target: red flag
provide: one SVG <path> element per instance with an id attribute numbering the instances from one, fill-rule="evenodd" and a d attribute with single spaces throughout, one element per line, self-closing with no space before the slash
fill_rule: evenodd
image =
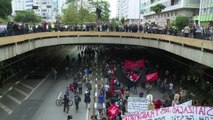
<path id="1" fill-rule="evenodd" d="M 157 72 L 150 74 L 146 75 L 146 78 L 148 82 L 155 81 L 153 80 L 158 80 L 158 73 Z"/>
<path id="2" fill-rule="evenodd" d="M 119 112 L 119 111 L 118 107 L 114 104 L 112 104 L 108 109 L 108 118 L 114 118 Z"/>
<path id="3" fill-rule="evenodd" d="M 134 61 L 126 60 L 124 62 L 124 68 L 127 69 L 137 68 L 141 68 L 144 67 L 145 63 L 144 65 L 144 60 L 142 59 Z"/>

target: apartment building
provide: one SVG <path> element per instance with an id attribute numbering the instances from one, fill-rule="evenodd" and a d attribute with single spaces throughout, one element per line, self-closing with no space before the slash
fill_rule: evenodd
<path id="1" fill-rule="evenodd" d="M 12 0 L 12 15 L 15 15 L 15 12 L 18 11 L 27 10 L 31 10 L 32 9 L 33 1 L 34 0 Z"/>
<path id="2" fill-rule="evenodd" d="M 171 21 L 175 20 L 176 17 L 180 15 L 183 16 L 187 16 L 191 18 L 192 21 L 193 16 L 195 16 L 199 14 L 200 0 L 145 0 L 143 1 L 144 7 L 144 22 L 150 23 L 154 22 L 159 25 L 161 26 L 165 26 Z M 150 8 L 153 6 L 157 5 L 158 4 L 162 4 L 166 6 L 166 8 L 159 14 L 155 14 Z M 213 0 L 209 0 L 211 1 Z"/>
<path id="3" fill-rule="evenodd" d="M 213 0 L 201 0 L 200 3 L 200 13 L 198 17 L 197 15 L 194 19 L 194 20 L 199 22 L 200 25 L 205 26 L 209 26 L 210 24 L 213 25 Z"/>
<path id="4" fill-rule="evenodd" d="M 125 20 L 125 24 L 138 24 L 139 20 L 140 8 L 140 1 L 142 0 L 117 0 L 117 16 L 120 20 L 123 16 Z"/>

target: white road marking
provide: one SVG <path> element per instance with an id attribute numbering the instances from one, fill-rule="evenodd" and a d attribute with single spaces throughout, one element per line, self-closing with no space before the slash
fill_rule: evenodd
<path id="1" fill-rule="evenodd" d="M 8 90 L 9 91 L 13 89 L 12 85 Z"/>
<path id="2" fill-rule="evenodd" d="M 97 77 L 96 80 L 97 82 Z"/>
<path id="3" fill-rule="evenodd" d="M 24 83 L 19 83 L 25 87 L 29 88 L 29 89 L 33 90 L 34 88 Z"/>
<path id="4" fill-rule="evenodd" d="M 86 118 L 86 120 L 88 120 L 89 114 L 89 110 L 87 106 Z"/>
<path id="5" fill-rule="evenodd" d="M 13 89 L 25 96 L 29 95 L 25 92 L 17 88 L 15 88 Z"/>
<path id="6" fill-rule="evenodd" d="M 62 93 L 61 91 L 57 99 L 59 99 Z"/>
<path id="7" fill-rule="evenodd" d="M 95 103 L 94 106 L 94 108 L 97 108 L 97 103 Z"/>
<path id="8" fill-rule="evenodd" d="M 1 103 L 0 104 L 0 108 L 1 108 L 9 114 L 11 114 L 13 111 L 9 108 Z"/>
<path id="9" fill-rule="evenodd" d="M 15 102 L 19 104 L 21 104 L 21 101 L 18 99 L 8 94 L 6 96 Z"/>
<path id="10" fill-rule="evenodd" d="M 30 92 L 24 100 L 28 99 L 31 94 L 44 82 L 51 74 L 53 72 L 50 72 L 38 85 Z"/>
<path id="11" fill-rule="evenodd" d="M 95 92 L 95 97 L 97 97 L 97 92 Z"/>
<path id="12" fill-rule="evenodd" d="M 18 81 L 14 84 L 19 84 L 21 82 L 19 81 Z"/>
<path id="13" fill-rule="evenodd" d="M 99 86 L 96 84 L 95 87 L 96 88 Z"/>

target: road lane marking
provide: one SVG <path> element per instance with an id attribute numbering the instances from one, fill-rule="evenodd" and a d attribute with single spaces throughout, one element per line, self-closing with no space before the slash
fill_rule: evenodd
<path id="1" fill-rule="evenodd" d="M 86 119 L 87 120 L 88 120 L 89 115 L 89 111 L 88 106 L 87 106 Z"/>
<path id="2" fill-rule="evenodd" d="M 34 88 L 24 83 L 20 83 L 21 85 L 32 90 L 34 89 Z"/>
<path id="3" fill-rule="evenodd" d="M 97 92 L 95 92 L 95 97 L 97 97 Z"/>
<path id="4" fill-rule="evenodd" d="M 25 96 L 29 95 L 25 92 L 17 88 L 15 88 L 13 89 Z"/>
<path id="5" fill-rule="evenodd" d="M 12 100 L 13 101 L 17 103 L 17 104 L 21 104 L 21 101 L 18 99 L 8 94 L 6 96 Z"/>
<path id="6" fill-rule="evenodd" d="M 18 81 L 14 84 L 19 84 L 21 82 L 19 81 Z"/>
<path id="7" fill-rule="evenodd" d="M 60 99 L 60 97 L 62 93 L 61 91 L 57 99 Z"/>
<path id="8" fill-rule="evenodd" d="M 31 94 L 44 82 L 51 74 L 53 72 L 50 72 L 38 85 L 30 92 L 24 100 L 28 99 Z"/>
<path id="9" fill-rule="evenodd" d="M 94 108 L 97 108 L 97 103 L 95 103 L 94 106 Z"/>
<path id="10" fill-rule="evenodd" d="M 1 108 L 9 114 L 11 114 L 13 111 L 9 108 L 1 103 L 0 104 L 0 108 Z"/>
<path id="11" fill-rule="evenodd" d="M 12 85 L 8 90 L 9 91 L 13 89 Z"/>

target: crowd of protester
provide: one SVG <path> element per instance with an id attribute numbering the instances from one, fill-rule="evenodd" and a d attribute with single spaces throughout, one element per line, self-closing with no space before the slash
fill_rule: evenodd
<path id="1" fill-rule="evenodd" d="M 195 25 L 184 26 L 186 27 L 180 31 L 179 32 L 175 26 L 167 27 L 165 27 L 154 24 L 139 25 L 139 26 L 135 24 L 125 25 L 117 25 L 115 26 L 111 24 L 108 24 L 104 23 L 100 25 L 98 25 L 95 23 L 74 24 L 72 24 L 66 25 L 59 22 L 53 23 L 49 23 L 43 22 L 45 23 L 29 25 L 24 23 L 8 22 L 8 24 L 4 27 L 0 27 L 0 36 L 8 36 L 24 34 L 42 32 L 64 31 L 104 31 L 104 32 L 108 31 L 113 32 L 133 32 L 148 33 L 161 34 L 165 34 L 177 36 L 182 36 L 194 38 L 204 39 L 209 40 L 213 40 L 213 26 L 206 27 Z"/>
<path id="2" fill-rule="evenodd" d="M 175 74 L 174 70 L 171 71 L 162 67 L 163 65 L 159 62 L 158 64 L 154 63 L 151 56 L 143 58 L 146 59 L 145 68 L 140 70 L 143 74 L 140 75 L 145 75 L 154 72 L 159 72 L 159 79 L 155 81 L 148 82 L 142 78 L 143 79 L 139 79 L 137 83 L 132 82 L 129 78 L 127 78 L 124 72 L 123 67 L 124 56 L 131 58 L 132 56 L 128 54 L 133 52 L 128 52 L 122 49 L 121 50 L 117 49 L 116 50 L 110 49 L 100 51 L 99 56 L 103 61 L 103 65 L 102 70 L 104 77 L 105 78 L 101 80 L 101 84 L 99 85 L 98 104 L 99 118 L 92 116 L 90 120 L 101 120 L 107 116 L 109 120 L 121 120 L 122 115 L 127 114 L 127 109 L 128 97 L 141 97 L 145 98 L 151 94 L 155 91 L 159 94 L 159 97 L 152 95 L 154 96 L 148 106 L 148 110 L 157 109 L 164 107 L 168 107 L 178 105 L 188 101 L 192 99 L 192 105 L 197 106 L 209 106 L 209 101 L 205 98 L 201 99 L 196 97 L 188 92 L 187 91 L 189 87 L 179 83 L 178 77 L 185 80 L 181 81 L 188 85 L 189 85 L 188 78 L 183 78 L 179 77 Z M 114 105 L 119 109 L 119 113 L 113 118 L 109 115 L 110 107 Z M 190 84 L 195 84 L 191 82 L 193 81 L 195 82 L 190 74 L 191 78 Z M 137 50 L 134 52 L 139 53 Z M 105 102 L 105 108 L 103 106 Z M 140 55 L 143 54 L 144 53 L 140 53 Z M 195 91 L 190 91 L 193 92 Z"/>

